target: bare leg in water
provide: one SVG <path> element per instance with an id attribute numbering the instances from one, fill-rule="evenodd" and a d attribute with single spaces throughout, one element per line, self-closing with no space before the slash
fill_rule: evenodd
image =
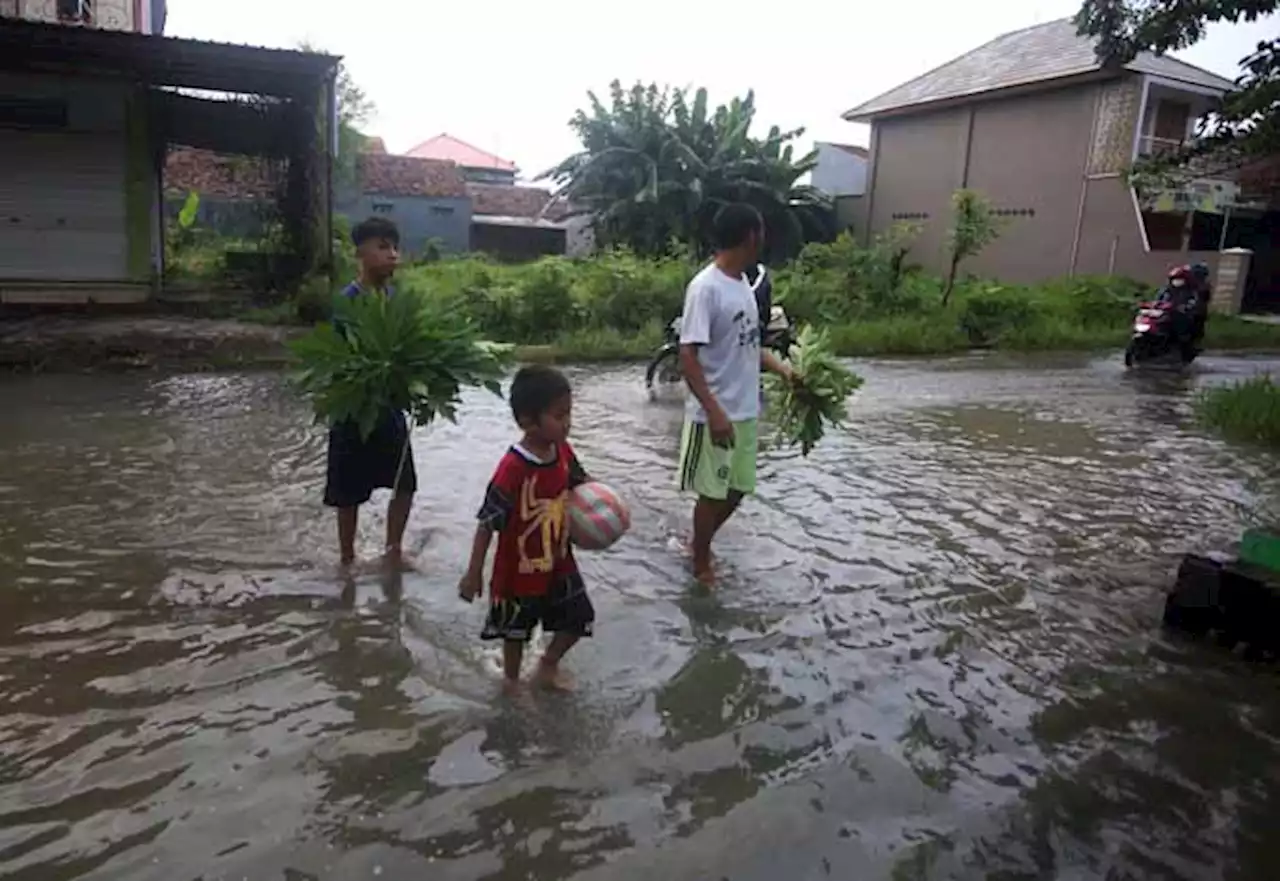
<path id="1" fill-rule="evenodd" d="M 730 491 L 726 499 L 720 500 L 700 496 L 695 504 L 693 519 L 693 536 L 691 548 L 695 578 L 701 583 L 709 587 L 714 585 L 715 577 L 711 549 L 711 543 L 717 533 L 737 509 L 743 497 L 741 493 Z"/>
<path id="2" fill-rule="evenodd" d="M 387 563 L 399 567 L 406 565 L 403 553 L 403 539 L 413 500 L 413 492 L 402 492 L 394 495 L 388 505 L 385 556 Z"/>
<path id="3" fill-rule="evenodd" d="M 560 659 L 578 642 L 579 636 L 561 632 L 555 634 L 539 662 L 538 668 L 533 678 L 534 683 L 547 689 L 566 691 L 571 690 L 572 686 L 559 667 Z"/>
<path id="4" fill-rule="evenodd" d="M 340 565 L 344 568 L 350 567 L 355 561 L 355 538 L 357 529 L 359 508 L 355 506 L 337 509 L 337 522 L 340 551 Z"/>

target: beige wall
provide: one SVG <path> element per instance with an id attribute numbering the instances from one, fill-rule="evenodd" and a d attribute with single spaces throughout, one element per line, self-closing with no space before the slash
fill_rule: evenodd
<path id="1" fill-rule="evenodd" d="M 942 271 L 952 192 L 966 186 L 984 194 L 1003 215 L 1001 238 L 963 268 L 976 273 L 1013 282 L 1027 282 L 1076 273 L 1104 273 L 1113 262 L 1116 273 L 1157 280 L 1170 264 L 1213 256 L 1170 252 L 1147 253 L 1141 228 L 1127 185 L 1116 171 L 1130 159 L 1141 99 L 1141 77 L 1131 76 L 1123 79 L 1077 83 L 1062 88 L 877 122 L 872 133 L 872 166 L 868 198 L 871 236 L 904 218 L 925 224 L 911 258 L 936 271 Z"/>
<path id="2" fill-rule="evenodd" d="M 923 224 L 923 229 L 911 256 L 924 265 L 939 269 L 939 256 L 944 243 L 952 192 L 961 184 L 968 129 L 968 109 L 954 109 L 876 123 L 873 134 L 870 210 L 870 232 L 877 235 L 901 220 Z"/>
<path id="3" fill-rule="evenodd" d="M 1074 87 L 1021 98 L 975 105 L 967 186 L 984 194 L 996 209 L 1014 213 L 1003 215 L 1001 237 L 965 266 L 966 270 L 1019 283 L 1070 273 L 1072 246 L 1096 100 L 1096 88 Z"/>

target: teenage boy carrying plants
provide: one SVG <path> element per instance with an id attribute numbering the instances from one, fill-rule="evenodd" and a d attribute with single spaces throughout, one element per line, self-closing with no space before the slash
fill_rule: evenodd
<path id="1" fill-rule="evenodd" d="M 347 567 L 354 563 L 359 507 L 369 500 L 374 489 L 383 488 L 394 490 L 388 506 L 385 552 L 385 561 L 396 568 L 404 565 L 402 542 L 417 485 L 413 454 L 408 442 L 408 427 L 404 412 L 386 409 L 368 438 L 362 438 L 354 421 L 343 422 L 329 428 L 324 504 L 336 508 L 341 565 Z M 395 224 L 384 218 L 372 217 L 354 226 L 352 232 L 359 268 L 358 278 L 347 286 L 341 294 L 348 297 L 395 295 L 390 283 L 399 261 L 400 234 Z"/>

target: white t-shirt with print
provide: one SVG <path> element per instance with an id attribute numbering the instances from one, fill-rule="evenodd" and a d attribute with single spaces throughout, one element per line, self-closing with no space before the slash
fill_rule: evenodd
<path id="1" fill-rule="evenodd" d="M 701 270 L 687 286 L 681 326 L 680 344 L 698 344 L 698 356 L 710 390 L 731 421 L 756 419 L 760 411 L 759 389 L 761 356 L 759 319 L 755 295 L 745 280 L 727 275 L 712 263 Z M 706 423 L 706 413 L 696 398 L 690 395 L 686 407 L 686 414 L 691 422 Z"/>

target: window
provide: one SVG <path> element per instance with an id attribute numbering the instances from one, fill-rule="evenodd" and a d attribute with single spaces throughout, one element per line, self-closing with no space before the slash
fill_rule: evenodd
<path id="1" fill-rule="evenodd" d="M 390 202 L 372 202 L 372 211 L 377 214 L 389 214 L 393 212 L 394 208 L 394 204 Z"/>
<path id="2" fill-rule="evenodd" d="M 430 208 L 431 214 L 439 216 L 449 216 L 454 214 L 454 208 L 450 206 L 436 205 L 432 205 Z"/>
<path id="3" fill-rule="evenodd" d="M 891 219 L 895 221 L 904 220 L 927 220 L 930 215 L 926 212 L 896 212 L 891 215 Z"/>
<path id="4" fill-rule="evenodd" d="M 992 212 L 995 216 L 1006 217 L 1035 217 L 1035 208 L 995 208 Z"/>
<path id="5" fill-rule="evenodd" d="M 56 9 L 58 22 L 89 24 L 93 21 L 91 0 L 57 0 Z"/>

